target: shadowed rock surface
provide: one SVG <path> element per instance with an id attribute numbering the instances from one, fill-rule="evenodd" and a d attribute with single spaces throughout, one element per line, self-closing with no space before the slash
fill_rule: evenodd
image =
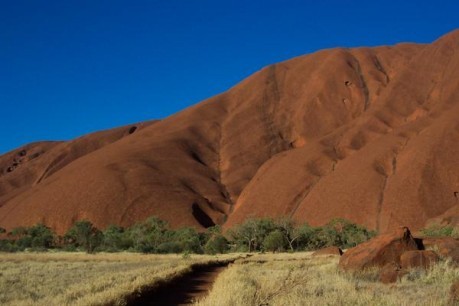
<path id="1" fill-rule="evenodd" d="M 394 283 L 398 281 L 406 272 L 400 269 L 402 268 L 398 265 L 399 264 L 394 263 L 386 263 L 382 268 L 379 273 L 379 281 L 385 284 Z"/>
<path id="2" fill-rule="evenodd" d="M 459 263 L 459 241 L 451 237 L 439 237 L 435 238 L 431 237 L 427 237 L 422 239 L 424 247 L 427 249 L 434 249 L 437 253 L 443 257 L 450 257 L 454 262 Z"/>
<path id="3" fill-rule="evenodd" d="M 348 250 L 343 255 L 340 259 L 339 268 L 345 271 L 352 272 L 360 272 L 370 268 L 379 269 L 379 280 L 383 283 L 394 283 L 409 272 L 410 269 L 427 269 L 439 261 L 441 257 L 448 258 L 456 263 L 458 262 L 457 255 L 459 251 L 459 241 L 451 237 L 434 237 L 414 238 L 407 227 L 400 227 L 399 229 L 389 234 L 385 234 L 375 237 Z"/>
<path id="4" fill-rule="evenodd" d="M 172 227 L 191 226 L 199 228 L 220 224 L 228 227 L 242 221 L 249 216 L 289 216 L 300 222 L 307 221 L 313 226 L 326 224 L 332 218 L 341 217 L 382 232 L 397 226 L 406 225 L 415 230 L 423 226 L 427 220 L 435 218 L 444 223 L 455 223 L 459 216 L 457 193 L 459 189 L 458 158 L 459 154 L 459 31 L 455 31 L 428 45 L 404 44 L 372 48 L 330 49 L 299 57 L 264 68 L 227 91 L 161 121 L 144 123 L 92 134 L 67 142 L 44 142 L 31 144 L 0 156 L 0 226 L 6 228 L 43 222 L 62 233 L 78 219 L 88 219 L 101 228 L 113 223 L 126 226 L 154 215 L 171 223 Z"/>
<path id="5" fill-rule="evenodd" d="M 435 263 L 439 261 L 439 257 L 434 251 L 430 250 L 417 250 L 413 251 L 407 251 L 403 253 L 400 257 L 400 264 L 402 269 L 417 268 L 422 268 L 426 269 Z"/>
<path id="6" fill-rule="evenodd" d="M 400 257 L 407 251 L 414 251 L 419 249 L 418 245 L 412 236 L 409 229 L 405 227 L 403 227 L 391 233 L 378 236 L 372 239 L 346 251 L 342 256 L 339 263 L 339 267 L 344 270 L 363 270 L 372 267 L 383 267 L 389 264 L 397 266 L 400 266 Z"/>

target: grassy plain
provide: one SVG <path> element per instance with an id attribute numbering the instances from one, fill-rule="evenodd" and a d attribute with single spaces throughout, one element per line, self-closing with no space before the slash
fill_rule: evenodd
<path id="1" fill-rule="evenodd" d="M 237 255 L 221 255 L 217 256 L 203 255 L 191 255 L 187 257 L 180 255 L 147 255 L 131 253 L 101 253 L 93 255 L 82 253 L 16 253 L 12 254 L 0 253 L 0 305 L 102 305 L 106 304 L 123 305 L 125 301 L 125 297 L 134 292 L 140 292 L 147 287 L 159 282 L 166 281 L 190 270 L 191 265 L 201 263 L 237 257 Z"/>
<path id="2" fill-rule="evenodd" d="M 339 258 L 335 256 L 312 257 L 309 253 L 295 253 L 293 254 L 261 254 L 237 261 L 219 275 L 209 295 L 198 303 L 199 306 L 262 305 L 411 305 L 447 305 L 450 287 L 452 282 L 459 277 L 459 269 L 455 267 L 447 260 L 443 260 L 426 272 L 419 270 L 413 270 L 396 284 L 386 285 L 378 282 L 378 273 L 375 269 L 356 275 L 340 272 L 337 266 Z"/>
<path id="3" fill-rule="evenodd" d="M 353 275 L 339 271 L 337 266 L 339 258 L 334 256 L 312 257 L 310 252 L 303 253 L 257 254 L 250 257 L 237 260 L 218 276 L 208 296 L 198 302 L 199 306 L 232 305 L 447 305 L 449 289 L 452 281 L 459 278 L 459 269 L 446 260 L 442 260 L 428 271 L 413 270 L 395 284 L 385 285 L 378 281 L 378 274 L 376 270 L 369 270 L 363 273 Z M 239 257 L 240 254 L 211 256 L 203 255 L 192 255 L 188 258 L 181 255 L 148 255 L 125 253 L 88 255 L 83 253 L 19 253 L 15 254 L 0 254 L 0 305 L 124 305 L 127 296 L 134 292 L 139 293 L 156 284 L 167 281 L 190 270 L 190 265 Z"/>

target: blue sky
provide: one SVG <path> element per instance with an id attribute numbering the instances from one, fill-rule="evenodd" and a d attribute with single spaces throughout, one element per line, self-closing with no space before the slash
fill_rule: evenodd
<path id="1" fill-rule="evenodd" d="M 172 0 L 130 1 L 66 0 L 50 1 L 0 0 L 0 103 L 1 107 L 0 132 L 0 154 L 29 142 L 43 140 L 66 140 L 94 131 L 156 118 L 164 118 L 204 99 L 224 91 L 266 65 L 325 48 L 384 45 L 405 42 L 429 43 L 444 34 L 459 27 L 459 1 L 280 1 Z"/>

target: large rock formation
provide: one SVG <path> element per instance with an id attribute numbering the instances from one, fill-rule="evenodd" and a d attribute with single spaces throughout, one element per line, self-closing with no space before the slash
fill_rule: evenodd
<path id="1" fill-rule="evenodd" d="M 342 217 L 380 231 L 403 224 L 416 229 L 422 227 L 426 220 L 438 217 L 443 222 L 455 222 L 458 212 L 459 175 L 457 169 L 459 150 L 459 73 L 459 31 L 455 31 L 428 45 L 404 44 L 388 47 L 325 50 L 270 66 L 256 73 L 228 91 L 161 121 L 88 135 L 74 141 L 30 144 L 0 157 L 0 226 L 10 229 L 16 226 L 44 222 L 62 233 L 77 219 L 90 219 L 100 228 L 112 223 L 128 225 L 152 215 L 165 219 L 175 226 L 193 226 L 201 228 L 218 223 L 228 227 L 250 216 L 286 216 L 315 225 L 321 225 L 336 217 Z"/>

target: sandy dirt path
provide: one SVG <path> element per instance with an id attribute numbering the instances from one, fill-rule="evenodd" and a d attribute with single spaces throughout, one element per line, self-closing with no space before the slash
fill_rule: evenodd
<path id="1" fill-rule="evenodd" d="M 128 305 L 153 305 L 157 306 L 188 305 L 192 305 L 192 303 L 208 294 L 212 287 L 213 283 L 220 272 L 227 268 L 228 263 L 219 263 L 219 264 L 197 267 L 190 272 L 162 286 L 151 292 L 146 292 L 139 297 L 129 303 Z"/>

